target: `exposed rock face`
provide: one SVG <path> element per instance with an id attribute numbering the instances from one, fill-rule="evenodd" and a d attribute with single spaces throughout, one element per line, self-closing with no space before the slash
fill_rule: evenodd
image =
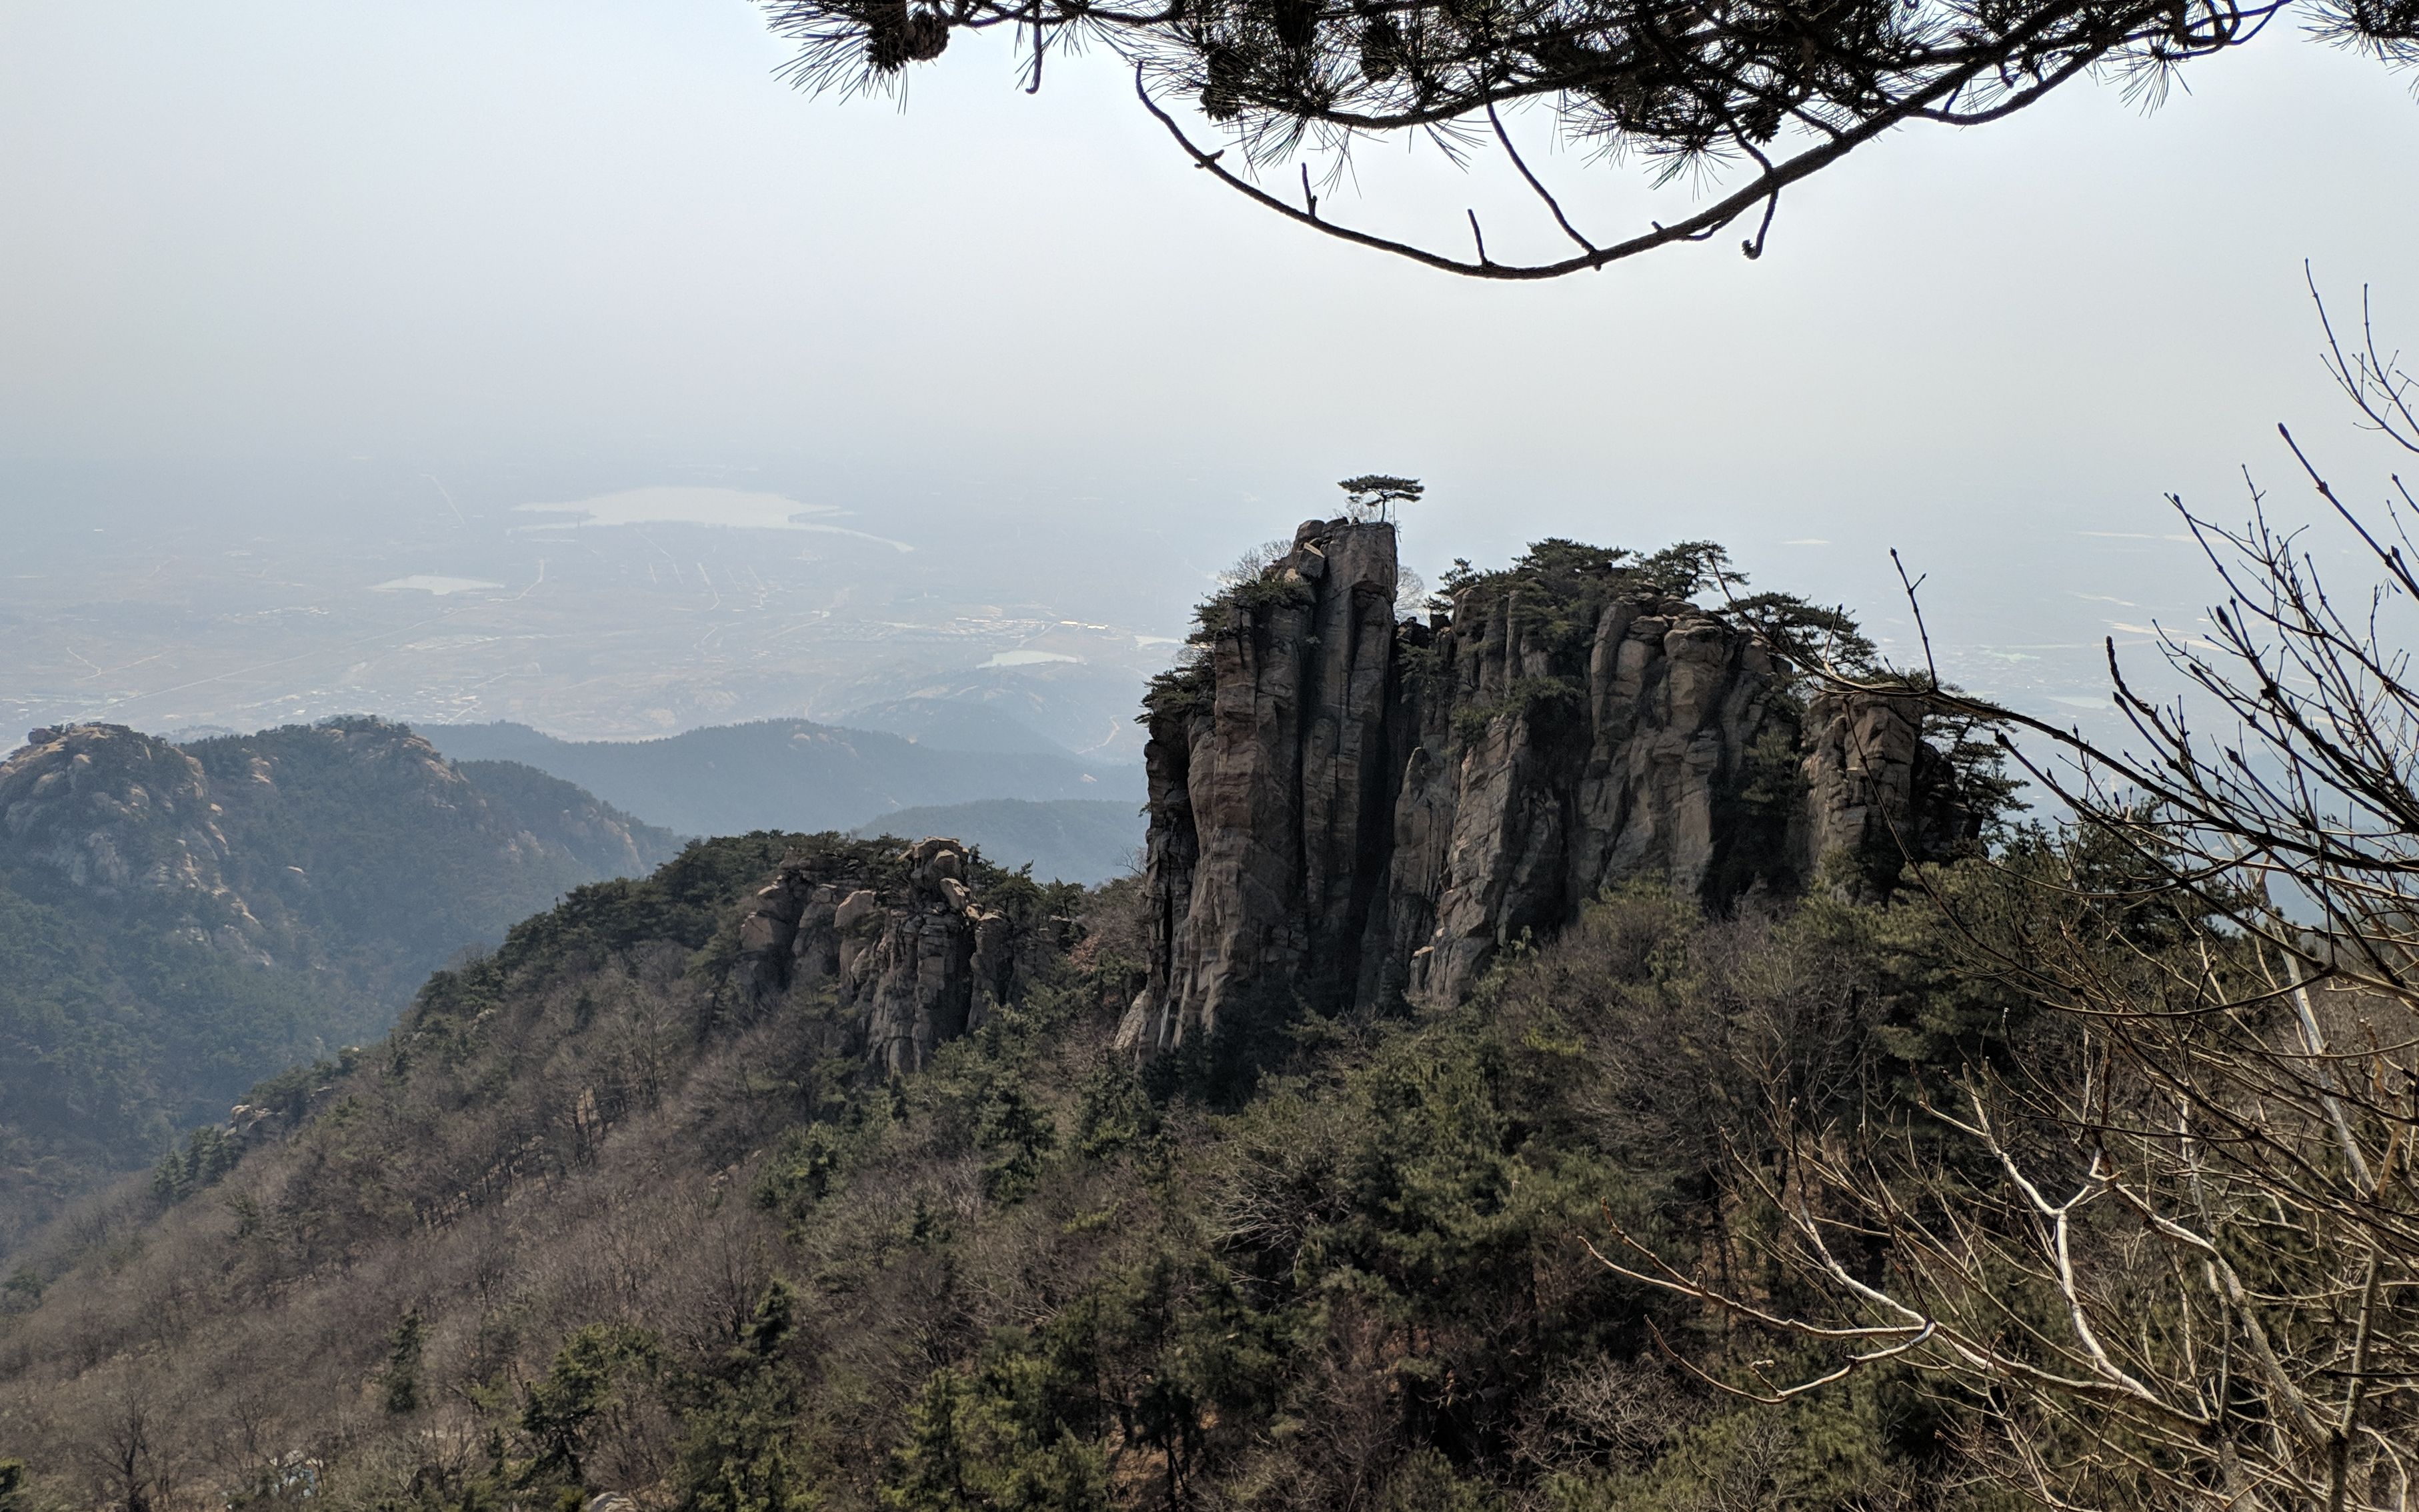
<path id="1" fill-rule="evenodd" d="M 1972 834 L 1945 760 L 1920 741 L 1918 712 L 1906 699 L 1817 699 L 1801 723 L 1787 665 L 1756 635 L 1715 613 L 1600 571 L 1586 592 L 1466 587 L 1434 625 L 1396 625 L 1394 536 L 1391 525 L 1307 522 L 1291 553 L 1225 605 L 1200 668 L 1154 695 L 1146 758 L 1151 795 L 1146 884 L 1151 910 L 1151 978 L 1127 1016 L 1120 1041 L 1145 1054 L 1177 1047 L 1244 1006 L 1294 996 L 1321 1008 L 1458 1000 L 1507 943 L 1557 931 L 1598 890 L 1630 878 L 1657 878 L 1719 904 L 1756 886 L 1792 891 L 1817 882 L 1862 890 L 1886 842 L 1894 875 L 1902 835 L 1918 855 L 1938 854 Z"/>
<path id="2" fill-rule="evenodd" d="M 1145 856 L 1152 903 L 1152 980 L 1121 1039 L 1171 1045 L 1182 1022 L 1215 1022 L 1230 998 L 1279 979 L 1325 996 L 1352 991 L 1367 925 L 1386 885 L 1397 745 L 1387 728 L 1400 708 L 1394 607 L 1396 591 L 1394 539 L 1390 526 L 1333 531 L 1305 525 L 1291 554 L 1260 581 L 1256 605 L 1210 648 L 1211 692 L 1206 703 L 1154 714 L 1145 757 L 1151 813 Z"/>
<path id="3" fill-rule="evenodd" d="M 1914 699 L 1861 695 L 1852 699 L 1826 691 L 1810 701 L 1805 720 L 1803 774 L 1808 787 L 1807 854 L 1825 871 L 1818 880 L 1844 891 L 1869 896 L 1881 890 L 1906 853 L 1920 856 L 1943 855 L 1973 836 L 1977 825 L 1946 756 L 1921 739 L 1920 704 Z"/>
<path id="4" fill-rule="evenodd" d="M 26 745 L 0 765 L 0 838 L 18 855 L 74 887 L 110 895 L 130 890 L 213 894 L 224 891 L 222 865 L 229 850 L 202 767 L 193 758 L 163 741 L 116 726 L 85 725 L 33 731 Z"/>
<path id="5" fill-rule="evenodd" d="M 979 906 L 968 887 L 969 853 L 954 840 L 925 839 L 901 855 L 899 875 L 886 880 L 843 861 L 821 860 L 786 864 L 740 925 L 740 980 L 759 1005 L 785 995 L 832 989 L 855 1045 L 874 1067 L 895 1074 L 920 1071 L 940 1045 L 978 1026 L 1009 999 L 1016 970 L 1015 933 L 1006 915 Z"/>
<path id="6" fill-rule="evenodd" d="M 1449 822 L 1416 825 L 1398 838 L 1395 940 L 1411 945 L 1399 984 L 1381 973 L 1379 984 L 1428 1003 L 1458 1000 L 1506 941 L 1551 933 L 1601 887 L 1629 876 L 1657 876 L 1685 891 L 1727 895 L 1756 880 L 1786 884 L 1792 869 L 1784 834 L 1758 832 L 1753 789 L 1761 743 L 1794 735 L 1786 707 L 1775 705 L 1780 669 L 1762 643 L 1688 603 L 1656 596 L 1618 599 L 1603 608 L 1581 648 L 1558 653 L 1537 626 L 1524 624 L 1518 594 L 1475 605 L 1433 637 L 1440 671 L 1423 698 L 1422 755 L 1405 795 Z"/>

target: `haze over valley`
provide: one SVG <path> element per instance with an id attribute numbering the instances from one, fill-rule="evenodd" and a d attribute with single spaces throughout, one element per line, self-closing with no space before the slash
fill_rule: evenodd
<path id="1" fill-rule="evenodd" d="M 628 738 L 786 715 L 845 724 L 853 712 L 914 698 L 978 704 L 1046 744 L 1129 764 L 1139 751 L 1129 711 L 1134 687 L 1167 659 L 1166 614 L 1124 582 L 1045 601 L 1046 588 L 904 511 L 861 512 L 729 487 L 649 487 L 541 511 L 459 496 L 436 477 L 394 478 L 364 466 L 386 503 L 382 526 L 361 532 L 358 496 L 319 514 L 290 502 L 246 530 L 213 515 L 206 524 L 167 499 L 139 502 L 133 530 L 33 523 L 13 550 L 4 601 L 13 627 L 0 709 L 20 725 L 100 717 L 170 732 L 205 726 L 244 730 L 363 711 L 426 725 L 515 720 L 571 738 Z M 873 535 L 885 518 L 915 541 Z"/>

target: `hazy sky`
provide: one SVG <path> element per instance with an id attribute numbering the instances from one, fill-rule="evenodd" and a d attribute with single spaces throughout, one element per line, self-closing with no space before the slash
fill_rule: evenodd
<path id="1" fill-rule="evenodd" d="M 1434 493 L 1410 529 L 1415 560 L 1495 559 L 1545 532 L 1650 545 L 1686 535 L 1727 538 L 1764 581 L 1851 599 L 1887 621 L 1887 545 L 1931 569 L 1947 637 L 2009 642 L 2030 616 L 2060 645 L 2198 591 L 2157 501 L 2166 487 L 2231 513 L 2242 462 L 2284 485 L 2271 425 L 2288 420 L 2368 496 L 2383 462 L 2350 434 L 2317 369 L 2303 258 L 2348 307 L 2369 281 L 2390 327 L 2419 342 L 2419 111 L 2408 79 L 2288 34 L 2188 71 L 2189 90 L 2147 117 L 2110 88 L 2077 86 L 2022 118 L 1968 133 L 1908 130 L 1791 193 L 1762 262 L 1741 259 L 1733 237 L 1539 286 L 1472 284 L 1312 238 L 1223 192 L 1179 162 L 1105 55 L 1059 64 L 1038 98 L 1015 90 L 1005 49 L 963 40 L 913 77 L 909 105 L 800 98 L 772 76 L 784 54 L 743 0 L 218 0 L 209 6 L 0 0 L 0 524 L 285 509 L 334 525 L 396 496 L 343 486 L 347 467 L 443 480 L 485 508 L 711 478 L 854 511 L 870 532 L 917 510 L 1014 541 L 1018 568 L 1188 582 L 1335 498 L 1328 479 L 1375 468 L 1425 476 Z M 1334 213 L 1450 236 L 1464 202 L 1492 208 L 1489 240 L 1517 245 L 1506 201 L 1433 163 L 1372 150 Z M 1637 178 L 1556 154 L 1574 199 L 1612 225 L 1644 218 Z"/>

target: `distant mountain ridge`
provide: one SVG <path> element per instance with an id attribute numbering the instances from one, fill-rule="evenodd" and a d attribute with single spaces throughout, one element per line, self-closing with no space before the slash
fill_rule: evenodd
<path id="1" fill-rule="evenodd" d="M 887 835 L 909 841 L 932 837 L 953 839 L 977 848 L 984 859 L 1011 871 L 1030 864 L 1035 879 L 1098 886 L 1137 870 L 1146 828 L 1138 805 L 1129 801 L 990 799 L 963 804 L 899 810 L 856 829 L 859 839 Z"/>
<path id="2" fill-rule="evenodd" d="M 786 719 L 694 729 L 677 735 L 636 742 L 568 741 L 511 722 L 423 727 L 422 734 L 454 761 L 506 760 L 523 764 L 577 784 L 609 803 L 689 836 L 728 835 L 768 829 L 808 832 L 857 830 L 899 810 L 997 799 L 1039 801 L 1090 799 L 1139 804 L 1145 788 L 1139 767 L 1091 763 L 1056 749 L 962 751 L 891 733 Z"/>
<path id="3" fill-rule="evenodd" d="M 118 726 L 89 724 L 38 731 L 0 765 L 0 1248 L 53 1203 L 100 1175 L 146 1163 L 181 1128 L 224 1116 L 228 1103 L 260 1077 L 383 1031 L 429 972 L 470 946 L 496 943 L 512 925 L 582 883 L 650 872 L 680 849 L 672 833 L 634 820 L 562 779 L 511 763 L 452 764 L 401 725 L 362 718 L 176 744 Z"/>
<path id="4" fill-rule="evenodd" d="M 1001 706 L 1003 701 L 954 693 L 893 699 L 851 709 L 840 717 L 843 728 L 897 734 L 933 748 L 978 753 L 1052 754 L 1082 762 L 1087 759 L 1038 731 L 1035 726 Z"/>

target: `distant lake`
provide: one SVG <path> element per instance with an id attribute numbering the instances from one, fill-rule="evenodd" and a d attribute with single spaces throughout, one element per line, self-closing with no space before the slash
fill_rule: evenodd
<path id="1" fill-rule="evenodd" d="M 778 494 L 703 486 L 665 486 L 626 490 L 572 502 L 517 505 L 517 512 L 579 517 L 559 523 L 586 527 L 674 524 L 743 529 L 795 531 L 851 536 L 882 544 L 902 552 L 914 549 L 908 543 L 806 517 L 845 514 L 835 506 L 805 503 Z"/>
<path id="2" fill-rule="evenodd" d="M 1083 658 L 1069 655 L 1032 649 L 1016 649 L 995 654 L 988 660 L 980 665 L 984 668 L 1004 668 L 1052 663 L 1081 663 Z"/>
<path id="3" fill-rule="evenodd" d="M 419 591 L 439 597 L 465 592 L 500 589 L 504 585 L 498 582 L 462 578 L 428 575 L 413 575 L 373 585 L 373 592 Z"/>

